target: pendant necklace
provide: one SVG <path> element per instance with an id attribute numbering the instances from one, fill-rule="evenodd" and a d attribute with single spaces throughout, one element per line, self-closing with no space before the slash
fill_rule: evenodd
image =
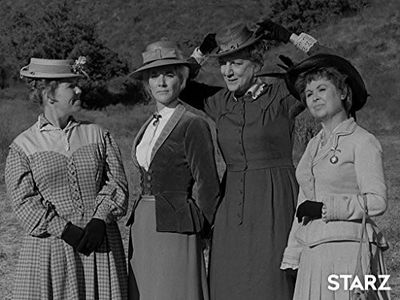
<path id="1" fill-rule="evenodd" d="M 339 159 L 337 155 L 336 154 L 338 151 L 339 153 L 341 152 L 340 149 L 337 149 L 338 145 L 338 137 L 335 137 L 335 141 L 334 145 L 331 149 L 332 152 L 333 150 L 333 155 L 331 156 L 329 160 L 331 164 L 335 164 L 338 163 Z M 324 143 L 324 134 L 321 135 L 321 147 L 325 145 L 331 137 L 332 133 L 331 133 L 325 141 Z"/>

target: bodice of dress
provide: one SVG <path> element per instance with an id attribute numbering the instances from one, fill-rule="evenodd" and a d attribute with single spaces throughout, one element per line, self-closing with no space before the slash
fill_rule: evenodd
<path id="1" fill-rule="evenodd" d="M 279 91 L 284 87 L 277 87 L 272 84 L 266 84 L 260 96 L 254 97 L 250 94 L 246 94 L 239 98 L 235 98 L 232 93 L 226 93 L 223 101 L 225 105 L 216 117 L 217 136 L 219 145 L 227 166 L 228 171 L 242 171 L 247 169 L 251 169 L 275 167 L 292 166 L 292 133 L 294 126 L 294 120 L 289 117 L 289 96 L 285 95 L 283 91 Z"/>
<path id="2" fill-rule="evenodd" d="M 17 137 L 11 146 L 6 168 L 6 180 L 9 193 L 13 202 L 16 213 L 27 226 L 29 232 L 35 231 L 39 235 L 47 231 L 49 226 L 58 228 L 49 229 L 49 233 L 58 235 L 66 222 L 70 221 L 79 226 L 83 226 L 94 216 L 110 222 L 126 213 L 127 199 L 127 183 L 118 148 L 109 134 L 96 125 L 79 123 L 72 120 L 63 130 L 50 124 L 44 117 L 40 116 L 37 123 Z M 51 222 L 59 225 L 50 226 Z"/>

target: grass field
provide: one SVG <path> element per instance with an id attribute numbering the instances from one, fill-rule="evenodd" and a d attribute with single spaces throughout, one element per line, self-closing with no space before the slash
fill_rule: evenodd
<path id="1" fill-rule="evenodd" d="M 398 217 L 400 213 L 400 179 L 397 174 L 400 167 L 400 135 L 388 132 L 377 135 L 383 146 L 384 152 L 385 173 L 387 180 L 388 189 L 389 209 L 383 217 L 377 218 L 377 222 L 387 237 L 391 245 L 385 256 L 389 269 L 394 294 L 400 297 L 400 263 L 398 259 L 400 252 L 400 222 Z M 109 129 L 116 139 L 121 149 L 130 185 L 130 199 L 134 198 L 137 192 L 137 174 L 134 173 L 129 156 L 132 139 L 141 124 L 152 111 L 152 106 L 141 106 L 130 108 L 115 106 L 105 111 L 83 112 L 80 117 L 96 122 Z M 6 197 L 4 182 L 3 176 L 0 180 L 0 299 L 9 299 L 12 282 L 12 275 L 16 265 L 21 241 L 22 231 Z M 27 101 L 15 99 L 1 100 L 2 121 L 6 118 L 14 125 L 8 128 L 2 127 L 2 132 L 13 135 L 27 127 L 35 121 L 38 109 Z M 128 233 L 125 225 L 125 218 L 120 221 L 120 228 L 126 245 Z M 302 146 L 298 141 L 295 148 L 295 157 L 299 157 Z M 303 120 L 306 116 L 301 116 L 299 122 Z M 4 154 L 1 161 L 4 162 Z"/>

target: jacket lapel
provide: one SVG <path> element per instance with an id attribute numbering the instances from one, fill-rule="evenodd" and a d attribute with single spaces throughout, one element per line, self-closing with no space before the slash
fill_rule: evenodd
<path id="1" fill-rule="evenodd" d="M 150 116 L 147 120 L 142 126 L 139 130 L 134 139 L 131 154 L 133 162 L 136 167 L 140 167 L 136 157 L 136 148 L 139 143 L 140 142 L 145 131 L 149 123 L 153 120 L 153 116 Z"/>
<path id="2" fill-rule="evenodd" d="M 175 127 L 179 121 L 186 110 L 184 106 L 182 104 L 178 104 L 178 105 L 170 118 L 163 129 L 162 130 L 152 150 L 150 163 L 150 165 L 156 153 L 168 137 Z"/>
<path id="3" fill-rule="evenodd" d="M 335 131 L 330 138 L 329 142 L 329 148 L 328 145 L 319 151 L 318 150 L 319 145 L 321 138 L 322 130 L 318 135 L 318 137 L 314 146 L 313 152 L 315 154 L 312 165 L 314 166 L 323 159 L 329 154 L 337 150 L 340 151 L 338 147 L 340 137 L 352 134 L 356 128 L 357 125 L 352 117 L 342 122 Z"/>

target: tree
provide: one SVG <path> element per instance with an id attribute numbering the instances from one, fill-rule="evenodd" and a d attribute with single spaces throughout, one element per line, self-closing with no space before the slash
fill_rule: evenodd
<path id="1" fill-rule="evenodd" d="M 132 80 L 124 79 L 129 70 L 127 62 L 120 59 L 117 53 L 106 47 L 97 34 L 95 24 L 77 17 L 74 11 L 72 2 L 64 1 L 64 2 L 46 6 L 45 10 L 29 15 L 23 12 L 15 11 L 9 15 L 5 28 L 0 32 L 3 42 L 0 46 L 11 57 L 10 61 L 14 70 L 18 70 L 21 64 L 28 64 L 30 57 L 58 59 L 70 58 L 74 59 L 84 55 L 87 59 L 87 72 L 91 79 L 83 81 L 83 91 L 82 99 L 85 106 L 89 108 L 100 108 L 110 104 L 114 104 L 123 101 L 127 104 L 129 98 L 134 102 L 143 101 L 143 96 L 136 82 Z M 108 88 L 108 82 L 118 79 L 124 83 L 118 85 L 119 90 L 114 87 L 112 93 Z M 128 96 L 127 92 L 136 94 Z"/>

